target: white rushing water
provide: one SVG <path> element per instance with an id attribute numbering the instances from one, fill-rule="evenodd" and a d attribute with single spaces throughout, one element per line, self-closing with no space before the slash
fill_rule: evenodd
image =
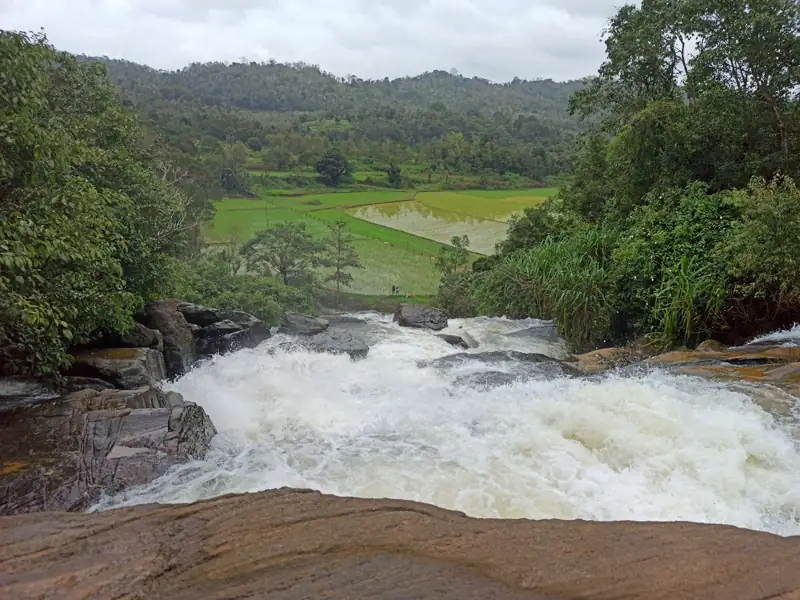
<path id="1" fill-rule="evenodd" d="M 507 370 L 514 365 L 465 364 L 448 369 L 418 366 L 417 361 L 451 355 L 455 350 L 429 332 L 399 328 L 386 316 L 371 315 L 363 332 L 371 347 L 368 358 L 355 363 L 345 356 L 274 350 L 281 338 L 274 338 L 261 347 L 208 361 L 169 387 L 204 407 L 220 431 L 205 459 L 177 467 L 153 483 L 102 503 L 98 508 L 153 502 L 188 502 L 233 492 L 250 492 L 286 486 L 311 488 L 338 495 L 414 499 L 480 517 L 615 520 L 680 520 L 725 523 L 787 535 L 800 534 L 800 450 L 795 438 L 794 417 L 769 414 L 741 391 L 699 379 L 654 372 L 642 376 L 533 380 L 485 390 L 454 386 L 454 378 L 480 369 Z M 537 335 L 539 322 L 481 318 L 451 322 L 448 332 L 470 335 L 481 344 L 474 352 L 500 349 L 563 355 L 562 343 Z"/>

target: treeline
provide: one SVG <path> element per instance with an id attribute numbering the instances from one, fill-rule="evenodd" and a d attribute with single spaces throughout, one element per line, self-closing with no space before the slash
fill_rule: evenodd
<path id="1" fill-rule="evenodd" d="M 0 375 L 54 374 L 70 364 L 69 348 L 107 334 L 124 332 L 133 327 L 133 316 L 148 298 L 175 296 L 228 308 L 248 309 L 271 324 L 277 322 L 284 305 L 311 310 L 310 288 L 289 288 L 269 277 L 237 277 L 239 256 L 200 256 L 200 228 L 210 213 L 210 191 L 220 183 L 215 173 L 209 176 L 203 165 L 152 138 L 121 105 L 102 65 L 95 62 L 82 62 L 51 47 L 43 36 L 0 30 Z M 201 160 L 220 160 L 223 174 L 232 160 L 224 146 L 218 158 L 206 156 Z"/>
<path id="2" fill-rule="evenodd" d="M 139 112 L 144 123 L 162 136 L 170 146 L 192 157 L 216 153 L 218 146 L 238 141 L 256 156 L 254 165 L 268 171 L 313 167 L 324 152 L 334 149 L 363 170 L 386 170 L 392 165 L 410 164 L 433 172 L 474 173 L 512 173 L 541 181 L 570 170 L 574 139 L 582 124 L 567 111 L 569 95 L 583 86 L 583 82 L 520 81 L 498 84 L 439 71 L 402 79 L 369 81 L 353 78 L 338 78 L 312 66 L 271 63 L 195 64 L 175 72 L 159 71 L 127 61 L 100 59 L 107 67 L 111 79 L 118 87 L 122 104 Z"/>
<path id="3" fill-rule="evenodd" d="M 678 0 L 644 0 L 640 7 L 624 6 L 610 22 L 606 38 L 607 59 L 590 85 L 572 95 L 571 110 L 596 122 L 583 137 L 571 182 L 556 199 L 514 221 L 495 255 L 476 263 L 472 272 L 447 276 L 438 300 L 453 312 L 467 314 L 476 312 L 554 318 L 575 347 L 604 345 L 643 335 L 665 345 L 693 344 L 710 337 L 733 343 L 800 320 L 800 163 L 800 4 L 791 0 L 686 3 Z"/>

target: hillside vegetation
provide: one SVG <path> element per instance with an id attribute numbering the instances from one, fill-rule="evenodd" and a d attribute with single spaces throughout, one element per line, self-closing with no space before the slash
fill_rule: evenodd
<path id="1" fill-rule="evenodd" d="M 224 189 L 243 191 L 249 187 L 243 167 L 264 174 L 285 173 L 297 176 L 288 183 L 292 186 L 307 186 L 302 173 L 314 172 L 325 151 L 333 150 L 345 157 L 364 179 L 381 180 L 393 187 L 402 187 L 406 182 L 431 183 L 436 179 L 447 184 L 457 174 L 477 176 L 472 186 L 490 185 L 500 174 L 527 178 L 527 184 L 563 174 L 570 169 L 574 137 L 583 125 L 567 111 L 570 94 L 582 88 L 583 82 L 521 81 L 499 84 L 438 71 L 399 79 L 370 81 L 338 78 L 306 64 L 286 65 L 274 63 L 194 64 L 175 72 L 159 71 L 127 61 L 100 59 L 108 69 L 110 79 L 117 85 L 123 105 L 137 111 L 143 122 L 188 160 L 203 160 L 215 170 L 230 169 Z M 236 145 L 243 164 L 229 164 Z M 396 177 L 386 175 L 392 166 L 398 169 Z"/>
<path id="2" fill-rule="evenodd" d="M 476 262 L 473 272 L 449 277 L 440 293 L 440 302 L 453 311 L 554 318 L 575 347 L 598 346 L 642 334 L 664 345 L 693 344 L 710 336 L 732 343 L 800 320 L 800 195 L 796 183 L 800 174 L 800 5 L 794 1 L 643 0 L 640 7 L 624 6 L 610 22 L 605 41 L 607 58 L 592 83 L 572 96 L 571 110 L 594 121 L 591 129 L 583 134 L 571 181 L 556 198 L 512 221 L 509 237 L 493 257 Z"/>

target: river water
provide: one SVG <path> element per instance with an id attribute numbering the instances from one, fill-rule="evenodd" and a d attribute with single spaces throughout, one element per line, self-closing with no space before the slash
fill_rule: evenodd
<path id="1" fill-rule="evenodd" d="M 286 486 L 314 489 L 338 495 L 399 498 L 426 502 L 479 517 L 689 521 L 724 523 L 786 535 L 800 534 L 800 447 L 794 410 L 771 413 L 752 400 L 746 388 L 657 372 L 589 378 L 536 378 L 490 389 L 454 385 L 457 378 L 482 370 L 514 371 L 514 361 L 490 365 L 471 360 L 442 369 L 418 363 L 457 352 L 430 332 L 400 328 L 386 315 L 366 314 L 358 332 L 371 346 L 368 358 L 354 363 L 347 357 L 275 349 L 284 338 L 278 335 L 257 349 L 214 358 L 168 386 L 206 409 L 220 432 L 205 459 L 177 467 L 151 484 L 102 502 L 96 509 L 152 502 L 183 503 L 235 492 L 251 492 Z M 542 322 L 479 318 L 451 321 L 447 331 L 471 337 L 481 345 L 473 353 L 499 349 L 542 353 L 558 358 L 566 353 L 563 345 Z"/>

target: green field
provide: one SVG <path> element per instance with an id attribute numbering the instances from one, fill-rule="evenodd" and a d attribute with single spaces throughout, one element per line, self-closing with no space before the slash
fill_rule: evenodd
<path id="1" fill-rule="evenodd" d="M 443 243 L 448 243 L 453 235 L 470 235 L 473 260 L 481 254 L 491 253 L 495 243 L 504 237 L 509 217 L 527 207 L 539 204 L 556 191 L 548 188 L 506 191 L 424 192 L 378 190 L 365 192 L 316 193 L 299 196 L 274 195 L 273 190 L 264 190 L 260 198 L 232 198 L 217 202 L 215 219 L 205 232 L 211 242 L 243 244 L 258 231 L 278 222 L 289 221 L 304 221 L 312 235 L 323 237 L 328 234 L 328 224 L 342 219 L 356 240 L 355 244 L 364 269 L 353 271 L 354 284 L 348 291 L 363 294 L 387 294 L 393 285 L 399 285 L 403 293 L 423 295 L 434 293 L 438 286 L 439 274 L 435 267 L 435 259 Z"/>

